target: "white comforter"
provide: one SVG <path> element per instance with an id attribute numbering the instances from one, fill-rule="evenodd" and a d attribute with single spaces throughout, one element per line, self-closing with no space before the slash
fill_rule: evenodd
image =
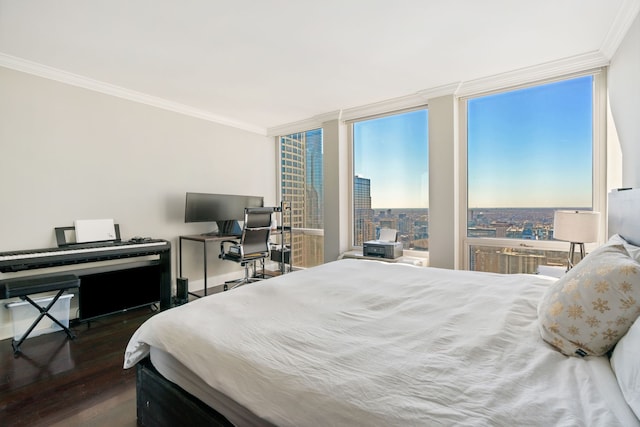
<path id="1" fill-rule="evenodd" d="M 187 366 L 208 383 L 264 419 L 281 426 L 432 426 L 436 425 L 603 426 L 629 425 L 638 419 L 620 418 L 620 397 L 606 357 L 581 359 L 561 355 L 542 341 L 538 333 L 536 306 L 550 279 L 526 275 L 500 275 L 417 267 L 364 260 L 342 260 L 207 297 L 156 315 L 139 328 L 126 349 L 125 368 L 131 367 L 148 354 L 150 345 L 165 351 Z"/>

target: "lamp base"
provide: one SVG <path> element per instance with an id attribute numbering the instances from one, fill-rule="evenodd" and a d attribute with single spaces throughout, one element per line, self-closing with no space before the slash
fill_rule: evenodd
<path id="1" fill-rule="evenodd" d="M 585 256 L 585 247 L 584 243 L 576 242 L 570 242 L 570 246 L 569 255 L 567 261 L 567 271 L 574 267 L 577 263 L 576 261 L 575 265 L 573 261 L 575 257 L 575 246 L 579 244 L 580 252 L 580 258 L 578 262 L 584 258 Z"/>

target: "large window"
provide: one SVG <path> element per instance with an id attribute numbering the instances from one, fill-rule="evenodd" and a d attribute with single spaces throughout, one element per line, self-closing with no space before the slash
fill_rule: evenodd
<path id="1" fill-rule="evenodd" d="M 322 129 L 306 131 L 279 137 L 281 165 L 281 199 L 290 205 L 292 217 L 292 241 L 287 243 L 291 244 L 294 267 L 312 267 L 323 263 L 324 253 L 324 243 L 323 230 L 324 226 L 323 211 L 324 198 L 323 181 L 323 150 Z"/>
<path id="2" fill-rule="evenodd" d="M 554 211 L 560 209 L 593 210 L 594 206 L 594 146 L 594 75 L 580 77 L 468 99 L 466 104 L 467 114 L 467 234 L 468 265 L 470 269 L 508 273 L 535 273 L 539 265 L 561 265 L 566 262 L 565 245 L 552 244 Z"/>
<path id="3" fill-rule="evenodd" d="M 380 228 L 390 228 L 397 229 L 405 250 L 427 251 L 429 234 L 428 219 L 428 133 L 427 129 L 428 113 L 426 108 L 407 112 L 354 122 L 352 127 L 353 149 L 353 246 L 360 246 L 363 242 L 378 237 Z"/>

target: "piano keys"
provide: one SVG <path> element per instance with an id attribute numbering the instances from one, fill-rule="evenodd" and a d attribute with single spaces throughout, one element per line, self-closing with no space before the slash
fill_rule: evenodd
<path id="1" fill-rule="evenodd" d="M 4 252 L 0 252 L 0 272 L 15 272 L 25 270 L 59 266 L 80 263 L 122 258 L 130 256 L 143 256 L 147 251 L 151 254 L 170 249 L 170 243 L 163 240 L 148 240 L 144 242 L 131 241 L 84 244 L 76 244 L 62 247 Z"/>

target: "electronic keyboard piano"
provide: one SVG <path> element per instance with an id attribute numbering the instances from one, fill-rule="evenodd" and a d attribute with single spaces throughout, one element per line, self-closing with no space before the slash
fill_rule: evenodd
<path id="1" fill-rule="evenodd" d="M 171 282 L 170 241 L 144 238 L 125 241 L 118 241 L 72 244 L 51 248 L 0 252 L 0 273 L 0 285 L 4 279 L 14 278 L 16 273 L 25 278 L 25 270 L 33 271 L 35 280 L 39 275 L 39 270 L 55 267 L 62 267 L 77 275 L 81 280 L 79 304 L 79 319 L 84 320 L 140 306 L 149 305 L 159 301 L 161 310 L 171 307 Z M 100 263 L 100 261 L 123 260 L 115 263 Z"/>
<path id="2" fill-rule="evenodd" d="M 169 241 L 148 239 L 143 241 L 106 242 L 73 244 L 67 246 L 41 249 L 0 252 L 0 272 L 12 272 L 73 264 L 140 256 L 148 255 L 170 250 L 170 245 Z"/>

